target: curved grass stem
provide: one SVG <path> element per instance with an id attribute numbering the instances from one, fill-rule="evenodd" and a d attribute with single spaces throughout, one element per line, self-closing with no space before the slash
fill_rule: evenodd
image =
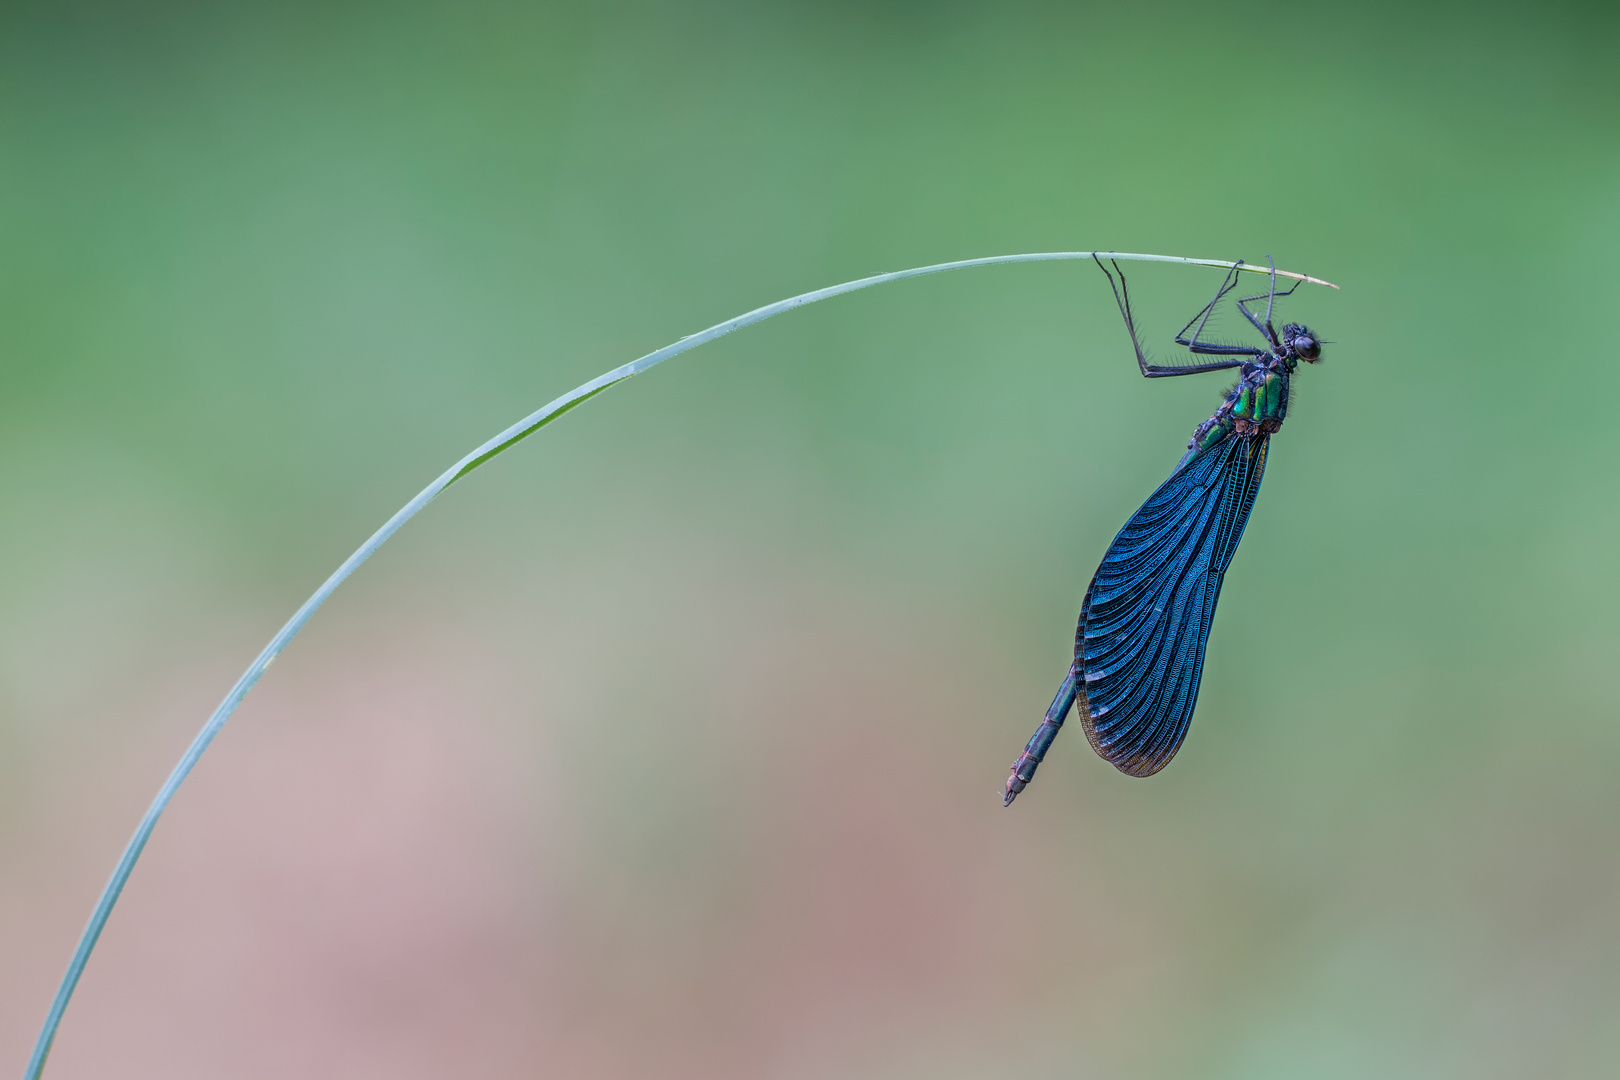
<path id="1" fill-rule="evenodd" d="M 866 277 L 791 297 L 722 322 L 592 379 L 516 423 L 466 455 L 399 510 L 358 549 L 305 602 L 248 667 L 194 739 L 146 811 L 104 889 L 82 935 L 47 1016 L 25 1073 L 25 1080 L 39 1079 L 65 1010 L 109 916 L 160 817 L 205 750 L 269 666 L 338 587 L 407 521 L 452 484 L 573 408 L 610 387 L 675 356 L 738 329 L 808 304 L 882 284 L 950 270 L 1009 263 L 1089 259 L 1096 256 L 1121 260 L 1178 263 L 1269 274 L 1269 267 L 1227 261 L 1147 254 L 1108 252 L 1046 252 L 995 256 L 936 264 Z M 1277 276 L 1334 287 L 1332 283 L 1297 273 L 1278 270 Z"/>

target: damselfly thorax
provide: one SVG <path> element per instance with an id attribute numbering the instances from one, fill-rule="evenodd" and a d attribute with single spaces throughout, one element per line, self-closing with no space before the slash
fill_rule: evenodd
<path id="1" fill-rule="evenodd" d="M 1221 407 L 1196 429 L 1181 464 L 1199 452 L 1215 445 L 1232 433 L 1240 436 L 1269 435 L 1279 430 L 1287 414 L 1291 375 L 1298 361 L 1269 354 L 1259 360 L 1242 364 L 1237 383 L 1228 391 Z"/>

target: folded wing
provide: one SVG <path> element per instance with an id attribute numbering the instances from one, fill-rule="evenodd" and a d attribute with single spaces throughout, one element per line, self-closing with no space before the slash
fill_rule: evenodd
<path id="1" fill-rule="evenodd" d="M 1116 536 L 1087 590 L 1077 630 L 1073 673 L 1077 687 L 1079 711 L 1088 739 L 1099 754 L 1127 774 L 1146 777 L 1163 768 L 1180 747 L 1196 704 L 1207 640 L 1224 575 L 1239 542 L 1262 479 L 1269 438 L 1231 435 L 1192 458 L 1149 497 Z"/>

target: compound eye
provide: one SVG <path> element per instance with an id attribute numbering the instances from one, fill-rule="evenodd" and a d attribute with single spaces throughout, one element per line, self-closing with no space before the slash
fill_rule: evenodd
<path id="1" fill-rule="evenodd" d="M 1303 359 L 1309 362 L 1316 362 L 1320 357 L 1320 343 L 1309 332 L 1302 332 L 1297 334 L 1289 341 L 1293 351 Z"/>

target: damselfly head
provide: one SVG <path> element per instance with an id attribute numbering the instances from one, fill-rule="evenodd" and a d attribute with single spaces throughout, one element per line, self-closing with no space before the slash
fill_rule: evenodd
<path id="1" fill-rule="evenodd" d="M 1282 340 L 1288 351 L 1299 358 L 1311 363 L 1319 362 L 1321 355 L 1321 341 L 1306 327 L 1299 324 L 1286 324 L 1283 329 Z"/>

